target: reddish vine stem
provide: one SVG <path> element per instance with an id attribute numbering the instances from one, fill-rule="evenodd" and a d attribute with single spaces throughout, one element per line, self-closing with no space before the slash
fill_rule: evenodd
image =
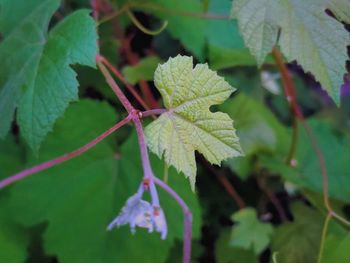
<path id="1" fill-rule="evenodd" d="M 143 113 L 137 110 L 132 106 L 110 74 L 101 61 L 98 61 L 98 65 L 107 82 L 115 92 L 117 96 L 124 106 L 129 113 L 134 124 L 136 129 L 137 133 L 141 156 L 142 164 L 144 172 L 144 179 L 149 183 L 151 190 L 154 186 L 154 182 L 157 184 L 172 196 L 182 208 L 184 215 L 184 235 L 183 258 L 183 263 L 189 263 L 191 258 L 191 251 L 192 229 L 192 215 L 188 207 L 184 201 L 180 198 L 174 190 L 154 176 L 151 167 L 144 133 L 140 119 L 145 115 L 149 115 L 157 113 L 163 113 L 165 109 L 156 109 L 152 111 L 147 111 Z"/>
<path id="2" fill-rule="evenodd" d="M 1 189 L 25 178 L 31 175 L 47 169 L 62 163 L 79 155 L 85 152 L 94 146 L 108 136 L 132 120 L 129 114 L 128 116 L 100 135 L 90 142 L 78 149 L 72 152 L 63 155 L 57 158 L 43 163 L 24 170 L 20 172 L 1 181 L 0 182 L 0 189 Z"/>
<path id="3" fill-rule="evenodd" d="M 121 43 L 120 52 L 125 55 L 126 60 L 129 64 L 134 65 L 138 63 L 139 62 L 139 58 L 137 54 L 132 51 L 130 42 L 132 38 L 130 37 L 126 37 L 123 31 L 120 27 L 118 23 L 114 19 L 113 24 L 114 30 L 117 36 Z M 148 105 L 152 108 L 158 108 L 159 106 L 158 102 L 157 101 L 154 97 L 150 88 L 146 80 L 140 80 L 139 83 L 141 90 L 142 93 Z M 128 6 L 125 10 L 125 12 L 128 8 Z M 113 9 L 112 5 L 111 8 Z"/>
<path id="4" fill-rule="evenodd" d="M 115 75 L 124 85 L 125 85 L 128 90 L 135 98 L 145 110 L 150 110 L 150 108 L 146 103 L 140 96 L 135 89 L 123 76 L 116 67 L 111 64 L 106 58 L 100 55 L 98 59 Z"/>
<path id="5" fill-rule="evenodd" d="M 330 215 L 346 225 L 350 226 L 350 222 L 345 219 L 339 215 L 332 209 L 329 198 L 328 189 L 328 175 L 325 158 L 313 132 L 311 128 L 305 120 L 302 112 L 297 102 L 295 88 L 294 83 L 292 79 L 288 69 L 284 62 L 283 56 L 279 50 L 276 47 L 272 49 L 272 54 L 275 60 L 277 66 L 281 74 L 284 89 L 287 100 L 295 117 L 299 119 L 310 141 L 312 147 L 317 157 L 321 171 L 322 179 L 322 183 L 323 201 L 324 205 Z M 297 143 L 297 140 L 292 143 Z"/>
<path id="6" fill-rule="evenodd" d="M 276 209 L 282 223 L 283 222 L 288 221 L 288 218 L 281 204 L 278 199 L 274 193 L 270 191 L 266 185 L 265 181 L 263 180 L 264 178 L 262 180 L 258 178 L 257 177 L 257 181 L 258 185 L 260 188 L 265 194 L 271 202 L 275 208 Z"/>
<path id="7" fill-rule="evenodd" d="M 191 259 L 191 250 L 192 228 L 192 214 L 188 206 L 187 205 L 179 195 L 164 182 L 158 178 L 154 176 L 154 182 L 159 186 L 165 190 L 170 195 L 174 198 L 181 207 L 183 211 L 184 215 L 184 226 L 183 247 L 183 263 L 189 263 Z"/>
<path id="8" fill-rule="evenodd" d="M 202 159 L 202 160 L 204 164 L 211 172 L 223 186 L 228 194 L 230 195 L 240 209 L 244 209 L 246 206 L 246 205 L 243 199 L 236 190 L 235 188 L 227 178 L 225 174 L 223 172 L 216 169 L 211 165 L 203 158 Z"/>

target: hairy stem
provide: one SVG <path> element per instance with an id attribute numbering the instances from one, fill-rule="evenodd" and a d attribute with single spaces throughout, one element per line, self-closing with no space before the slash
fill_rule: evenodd
<path id="1" fill-rule="evenodd" d="M 128 90 L 140 104 L 145 110 L 149 110 L 150 108 L 140 96 L 135 89 L 123 76 L 116 67 L 115 67 L 104 57 L 100 55 L 99 54 L 99 59 L 115 76 L 125 85 Z"/>
<path id="2" fill-rule="evenodd" d="M 153 110 L 149 110 L 141 112 L 142 116 L 140 117 L 146 117 L 150 116 L 159 115 L 168 111 L 167 109 L 151 109 Z"/>
<path id="3" fill-rule="evenodd" d="M 191 257 L 191 251 L 192 229 L 192 214 L 189 208 L 182 198 L 171 188 L 164 182 L 158 178 L 154 176 L 154 182 L 171 196 L 172 196 L 175 201 L 180 205 L 183 211 L 184 215 L 184 225 L 183 246 L 183 263 L 190 263 Z"/>
<path id="4" fill-rule="evenodd" d="M 23 179 L 31 175 L 47 169 L 62 163 L 79 155 L 90 149 L 109 135 L 111 134 L 127 123 L 131 121 L 130 115 L 125 118 L 103 133 L 87 144 L 76 150 L 72 152 L 63 155 L 57 158 L 43 163 L 30 168 L 24 170 L 20 172 L 1 181 L 0 182 L 0 189 L 1 189 L 13 183 Z"/>
<path id="5" fill-rule="evenodd" d="M 183 263 L 189 263 L 191 256 L 192 225 L 192 215 L 187 205 L 181 198 L 173 189 L 153 175 L 153 172 L 151 168 L 148 152 L 144 133 L 140 119 L 145 115 L 149 116 L 156 113 L 163 113 L 166 109 L 157 109 L 145 112 L 141 112 L 135 109 L 124 95 L 121 90 L 117 84 L 111 76 L 108 71 L 104 66 L 102 62 L 99 61 L 99 66 L 107 82 L 115 92 L 118 97 L 122 103 L 129 113 L 129 115 L 135 126 L 137 133 L 143 169 L 144 171 L 144 181 L 148 183 L 151 191 L 152 199 L 153 204 L 159 206 L 159 201 L 157 192 L 155 188 L 154 183 L 155 183 L 168 192 L 183 209 L 184 217 L 184 236 L 183 259 Z"/>

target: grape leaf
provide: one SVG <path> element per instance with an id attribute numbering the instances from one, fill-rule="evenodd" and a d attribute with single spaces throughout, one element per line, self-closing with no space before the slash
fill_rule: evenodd
<path id="1" fill-rule="evenodd" d="M 283 152 L 283 156 L 288 154 L 289 137 L 290 137 L 287 131 L 271 112 L 271 111 L 262 104 L 243 93 L 241 93 L 233 98 L 228 100 L 223 104 L 219 106 L 219 109 L 228 113 L 231 118 L 235 120 L 235 125 L 245 156 L 228 160 L 225 163 L 242 178 L 246 177 L 255 167 L 251 164 L 253 160 L 258 153 L 273 153 L 278 150 Z"/>
<path id="2" fill-rule="evenodd" d="M 246 44 L 256 58 L 259 65 L 263 62 L 265 57 L 271 50 L 277 40 L 283 53 L 289 61 L 296 60 L 307 72 L 311 72 L 337 104 L 340 100 L 340 88 L 343 83 L 343 76 L 346 72 L 345 63 L 347 59 L 347 45 L 350 45 L 350 40 L 348 32 L 344 29 L 343 25 L 324 12 L 328 7 L 344 20 L 348 19 L 345 12 L 340 11 L 346 6 L 345 1 L 338 2 L 331 0 L 312 0 L 308 1 L 298 0 L 281 0 L 277 1 L 265 0 L 238 0 L 233 2 L 232 15 L 238 19 L 239 27 Z"/>
<path id="3" fill-rule="evenodd" d="M 268 223 L 263 223 L 258 220 L 256 212 L 253 208 L 246 208 L 235 213 L 231 218 L 238 224 L 233 226 L 232 234 L 230 244 L 232 247 L 244 249 L 248 250 L 251 249 L 255 252 L 256 255 L 259 255 L 268 245 L 273 232 L 273 227 Z"/>
<path id="4" fill-rule="evenodd" d="M 33 150 L 37 151 L 41 143 L 56 121 L 64 112 L 70 101 L 77 100 L 77 89 L 78 83 L 75 78 L 76 73 L 68 66 L 75 63 L 95 67 L 95 56 L 97 52 L 97 36 L 95 28 L 95 23 L 86 10 L 77 11 L 70 15 L 60 22 L 47 34 L 47 29 L 52 15 L 59 5 L 60 0 L 30 0 L 24 2 L 20 0 L 10 1 L 3 1 L 1 3 L 1 21 L 6 21 L 0 28 L 4 35 L 4 39 L 0 46 L 0 59 L 3 64 L 0 70 L 0 110 L 1 114 L 0 129 L 0 137 L 4 137 L 8 131 L 16 108 L 18 108 L 17 118 L 21 132 Z"/>
<path id="5" fill-rule="evenodd" d="M 218 263 L 256 263 L 258 262 L 257 257 L 252 250 L 246 250 L 239 248 L 235 248 L 231 246 L 230 245 L 230 235 L 229 231 L 224 231 L 220 236 L 216 243 L 215 250 L 216 259 Z"/>
<path id="6" fill-rule="evenodd" d="M 311 262 L 316 262 L 317 256 L 319 249 L 320 242 L 323 223 L 323 218 L 317 211 L 300 204 L 296 204 L 292 209 L 294 218 L 293 222 L 277 227 L 272 239 L 272 251 L 277 253 L 276 258 L 278 262 L 288 263 Z"/>
<path id="7" fill-rule="evenodd" d="M 205 34 L 208 42 L 208 51 L 209 65 L 216 70 L 229 67 L 243 65 L 255 65 L 255 58 L 250 54 L 249 50 L 245 46 L 242 38 L 239 33 L 237 21 L 231 20 L 222 20 L 208 19 L 206 22 L 206 30 Z M 208 13 L 219 14 L 223 16 L 230 14 L 231 0 L 213 0 L 209 2 Z"/>
<path id="8" fill-rule="evenodd" d="M 157 67 L 155 74 L 155 84 L 162 96 L 167 112 L 162 114 L 159 118 L 146 127 L 147 142 L 150 149 L 160 158 L 164 155 L 165 160 L 169 165 L 173 165 L 177 170 L 183 172 L 185 176 L 190 178 L 191 187 L 194 191 L 196 173 L 195 150 L 201 153 L 210 162 L 214 164 L 220 164 L 221 161 L 230 157 L 242 155 L 242 151 L 239 144 L 239 140 L 235 133 L 233 126 L 233 122 L 228 115 L 220 112 L 211 113 L 209 109 L 210 106 L 222 103 L 234 90 L 224 79 L 208 68 L 207 64 L 198 64 L 193 70 L 193 62 L 191 57 L 182 56 L 178 56 L 174 58 L 171 58 L 165 63 Z"/>
<path id="9" fill-rule="evenodd" d="M 315 132 L 315 136 L 324 156 L 328 174 L 328 190 L 331 197 L 348 202 L 350 201 L 350 190 L 348 186 L 350 183 L 350 176 L 348 165 L 350 161 L 350 157 L 349 153 L 350 149 L 350 141 L 348 136 L 340 134 L 333 130 L 329 123 L 323 121 L 313 120 L 310 121 L 310 125 Z M 298 144 L 296 157 L 298 164 L 296 168 L 300 175 L 299 178 L 303 181 L 303 185 L 312 190 L 322 193 L 322 181 L 320 178 L 321 172 L 319 163 L 310 144 L 309 139 L 304 130 L 300 127 L 301 136 Z"/>
<path id="10" fill-rule="evenodd" d="M 344 22 L 348 24 L 350 24 L 350 1 L 348 0 L 328 0 L 328 4 L 327 6 L 339 20 Z"/>
<path id="11" fill-rule="evenodd" d="M 276 15 L 272 15 L 275 7 L 278 3 L 272 0 L 237 0 L 233 2 L 232 15 L 238 19 L 238 24 L 246 45 L 251 51 L 251 53 L 256 57 L 259 67 L 264 62 L 265 58 L 271 51 L 273 47 L 276 43 L 279 29 L 276 21 L 277 17 Z"/>
<path id="12" fill-rule="evenodd" d="M 14 223 L 9 220 L 6 216 L 7 211 L 2 208 L 0 215 L 0 226 L 1 224 L 0 233 L 0 262 L 13 263 L 20 263 L 24 262 L 27 257 L 27 251 L 28 239 L 27 232 L 20 227 L 19 227 Z M 1 200 L 0 201 L 0 207 L 1 205 Z"/>
<path id="13" fill-rule="evenodd" d="M 63 263 L 74 262 L 78 263 L 87 262 L 95 263 L 108 262 L 136 262 L 141 258 L 146 262 L 164 262 L 175 238 L 181 239 L 183 231 L 182 210 L 176 202 L 163 191 L 159 191 L 161 205 L 170 228 L 167 240 L 161 240 L 159 233 L 149 234 L 146 230 L 138 229 L 134 236 L 126 226 L 112 231 L 106 231 L 107 226 L 118 213 L 123 206 L 128 197 L 135 193 L 142 178 L 142 169 L 135 132 L 132 137 L 121 146 L 121 160 L 117 159 L 113 149 L 115 144 L 107 139 L 82 155 L 58 166 L 42 172 L 20 182 L 13 186 L 8 204 L 11 209 L 11 219 L 25 226 L 32 226 L 44 222 L 48 224 L 43 236 L 45 254 L 57 256 L 59 261 Z M 27 165 L 50 159 L 80 146 L 87 142 L 114 124 L 116 118 L 113 108 L 104 103 L 87 100 L 80 100 L 77 104 L 73 104 L 67 111 L 64 118 L 57 121 L 54 132 L 50 134 L 42 146 L 40 158 L 30 155 Z M 183 177 L 175 176 L 172 171 L 169 176 L 171 186 L 186 200 L 194 215 L 194 237 L 198 236 L 200 232 L 200 213 L 198 201 Z M 152 166 L 156 173 L 163 169 L 163 164 L 153 155 Z"/>
<path id="14" fill-rule="evenodd" d="M 156 56 L 151 56 L 144 59 L 140 60 L 138 64 L 131 66 L 125 66 L 122 71 L 123 74 L 126 78 L 131 84 L 135 84 L 141 80 L 146 80 L 148 81 L 153 80 L 153 75 L 154 71 L 159 63 L 160 63 L 160 58 Z"/>

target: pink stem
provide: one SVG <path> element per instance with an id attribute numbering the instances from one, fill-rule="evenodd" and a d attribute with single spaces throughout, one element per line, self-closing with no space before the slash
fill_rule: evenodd
<path id="1" fill-rule="evenodd" d="M 142 116 L 146 116 L 158 113 L 162 113 L 166 111 L 165 109 L 159 109 L 143 112 L 138 111 L 134 108 L 126 97 L 121 90 L 118 85 L 103 64 L 101 60 L 101 56 L 97 55 L 97 61 L 98 65 L 102 73 L 105 77 L 107 82 L 113 90 L 117 96 L 128 112 L 135 126 L 137 132 L 141 155 L 142 164 L 144 172 L 144 180 L 149 180 L 152 197 L 155 203 L 159 203 L 158 195 L 153 183 L 158 184 L 162 188 L 179 203 L 183 210 L 184 216 L 184 235 L 183 258 L 183 263 L 189 263 L 191 258 L 191 250 L 192 228 L 192 215 L 190 210 L 186 204 L 174 190 L 166 184 L 153 175 L 151 167 L 145 139 L 144 133 L 140 119 Z"/>
<path id="2" fill-rule="evenodd" d="M 192 229 L 192 214 L 188 206 L 178 194 L 164 182 L 155 176 L 153 179 L 156 184 L 167 192 L 180 205 L 183 211 L 184 215 L 184 226 L 183 247 L 183 263 L 189 263 L 191 259 L 191 251 Z"/>
<path id="3" fill-rule="evenodd" d="M 111 75 L 107 69 L 102 62 L 101 57 L 99 54 L 96 59 L 97 59 L 97 62 L 98 66 L 100 69 L 106 80 L 109 85 L 115 93 L 118 98 L 129 114 L 135 110 L 134 108 L 129 101 Z"/>
<path id="4" fill-rule="evenodd" d="M 132 85 L 129 83 L 128 82 L 118 70 L 104 57 L 100 55 L 99 57 L 102 63 L 105 64 L 108 69 L 122 82 L 123 82 L 126 87 L 129 91 L 135 98 L 140 104 L 144 109 L 148 110 L 150 109 L 148 105 L 145 102 L 139 95 Z"/>
<path id="5" fill-rule="evenodd" d="M 75 157 L 83 153 L 91 148 L 118 129 L 130 121 L 131 119 L 130 115 L 121 121 L 116 124 L 112 127 L 97 137 L 92 141 L 78 149 L 72 152 L 63 155 L 57 158 L 38 165 L 27 169 L 20 172 L 1 181 L 0 182 L 0 189 L 1 189 L 13 183 L 18 181 L 31 175 L 52 167 Z"/>
<path id="6" fill-rule="evenodd" d="M 146 117 L 155 115 L 159 115 L 163 113 L 169 111 L 166 109 L 151 109 L 153 110 L 149 110 L 141 112 L 141 117 Z"/>

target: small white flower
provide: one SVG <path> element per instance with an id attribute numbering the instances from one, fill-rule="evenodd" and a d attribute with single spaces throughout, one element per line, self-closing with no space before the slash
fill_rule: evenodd
<path id="1" fill-rule="evenodd" d="M 123 225 L 129 224 L 132 233 L 135 233 L 135 227 L 147 228 L 149 233 L 153 232 L 155 228 L 155 230 L 161 234 L 161 238 L 165 239 L 167 235 L 167 226 L 165 217 L 163 211 L 160 207 L 154 207 L 148 202 L 141 199 L 142 193 L 138 192 L 129 198 L 118 216 L 108 225 L 107 229 L 111 230 L 115 227 L 119 227 Z"/>

